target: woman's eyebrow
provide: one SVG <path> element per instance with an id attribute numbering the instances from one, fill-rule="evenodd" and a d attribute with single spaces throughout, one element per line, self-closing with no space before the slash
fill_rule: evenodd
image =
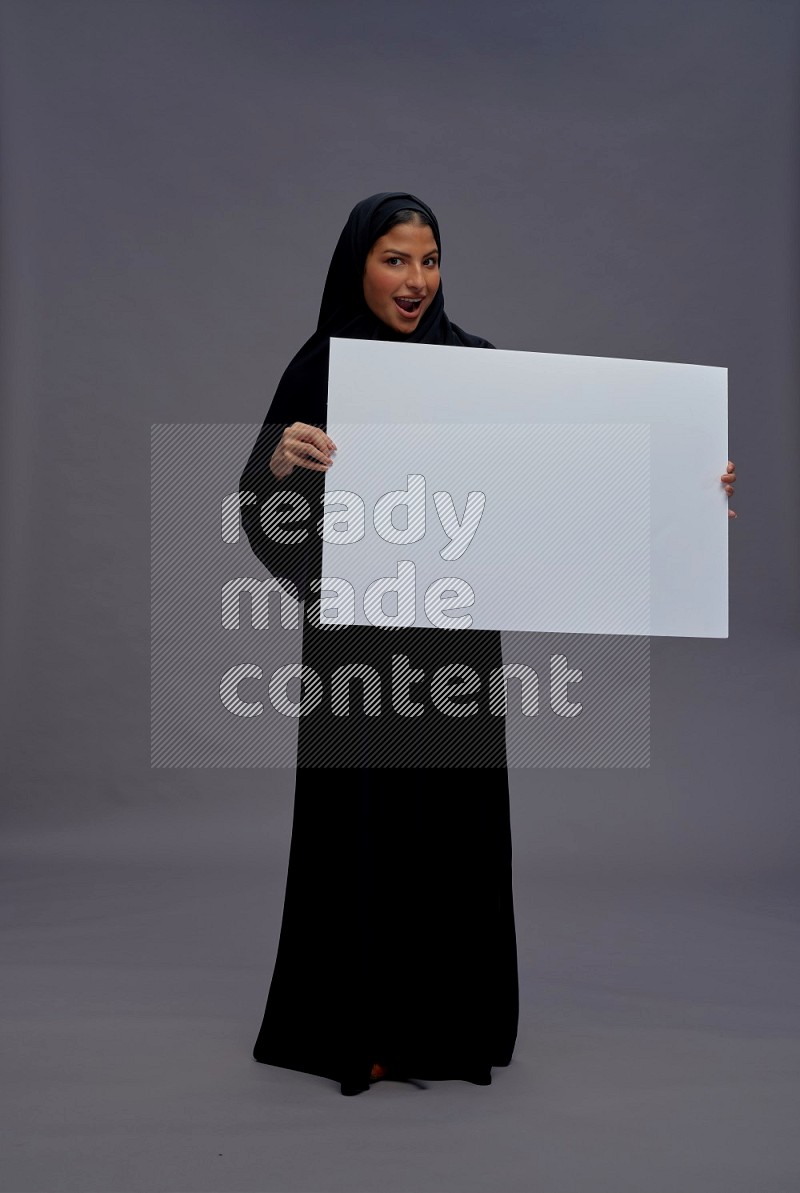
<path id="1" fill-rule="evenodd" d="M 412 255 L 410 253 L 397 249 L 387 248 L 383 250 L 383 254 L 389 254 L 393 256 L 397 256 L 408 257 Z M 423 254 L 423 256 L 438 256 L 438 249 L 434 249 Z"/>

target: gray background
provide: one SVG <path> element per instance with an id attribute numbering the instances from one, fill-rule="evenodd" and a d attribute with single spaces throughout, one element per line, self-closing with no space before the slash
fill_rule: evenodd
<path id="1" fill-rule="evenodd" d="M 507 1190 L 789 1193 L 800 1176 L 797 1015 L 797 241 L 798 5 L 777 0 L 479 3 L 62 2 L 13 0 L 2 7 L 2 386 L 3 731 L 6 739 L 3 934 L 8 1139 L 0 1150 L 5 1190 Z M 505 348 L 696 362 L 730 368 L 730 449 L 742 477 L 731 525 L 731 639 L 653 641 L 652 765 L 649 770 L 526 770 L 512 774 L 516 898 L 523 1001 L 518 1053 L 489 1089 L 439 1082 L 425 1091 L 390 1083 L 348 1100 L 329 1082 L 258 1065 L 249 1058 L 274 961 L 291 822 L 291 771 L 149 769 L 149 430 L 151 422 L 260 422 L 284 364 L 314 326 L 329 254 L 352 203 L 380 189 L 411 189 L 433 205 L 443 229 L 446 306 L 456 322 Z"/>

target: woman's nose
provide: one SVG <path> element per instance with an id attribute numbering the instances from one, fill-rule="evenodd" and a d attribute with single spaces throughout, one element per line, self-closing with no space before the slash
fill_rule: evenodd
<path id="1" fill-rule="evenodd" d="M 425 280 L 424 273 L 421 265 L 416 265 L 410 264 L 406 276 L 406 283 L 410 289 L 420 289 L 424 288 Z"/>

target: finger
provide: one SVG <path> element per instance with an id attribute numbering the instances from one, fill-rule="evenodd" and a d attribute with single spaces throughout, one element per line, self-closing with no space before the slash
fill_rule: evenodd
<path id="1" fill-rule="evenodd" d="M 301 428 L 305 436 L 313 439 L 322 446 L 332 450 L 336 450 L 336 445 L 332 438 L 321 428 L 308 424 L 298 423 L 294 427 Z"/>
<path id="2" fill-rule="evenodd" d="M 317 463 L 307 458 L 302 458 L 297 461 L 297 466 L 305 468 L 310 470 L 327 472 L 330 465 Z"/>
<path id="3" fill-rule="evenodd" d="M 327 471 L 329 466 L 329 462 L 318 463 L 314 461 L 302 451 L 293 451 L 287 448 L 286 453 L 287 457 L 293 465 L 320 471 Z"/>
<path id="4" fill-rule="evenodd" d="M 725 490 L 728 496 L 732 495 L 735 491 L 733 486 L 731 485 L 726 485 Z"/>
<path id="5" fill-rule="evenodd" d="M 327 449 L 330 441 L 328 436 L 320 428 L 305 424 L 299 424 L 298 426 L 290 429 L 290 439 L 313 443 L 323 449 Z"/>
<path id="6" fill-rule="evenodd" d="M 324 431 L 320 428 L 309 424 L 301 424 L 296 424 L 297 428 L 302 430 L 302 438 L 313 441 L 319 446 L 328 450 L 336 450 L 336 445 L 332 438 Z"/>
<path id="7" fill-rule="evenodd" d="M 728 511 L 728 517 L 731 518 L 737 518 L 738 516 L 734 510 L 730 509 Z"/>
<path id="8" fill-rule="evenodd" d="M 728 459 L 727 466 L 727 470 L 730 472 L 734 471 L 735 466 L 733 461 L 729 460 Z"/>
<path id="9" fill-rule="evenodd" d="M 736 472 L 734 472 L 724 474 L 721 478 L 722 481 L 730 483 L 736 481 Z"/>
<path id="10" fill-rule="evenodd" d="M 330 463 L 330 457 L 327 451 L 324 447 L 319 447 L 310 441 L 303 439 L 298 440 L 290 440 L 291 449 L 299 454 L 309 456 L 323 463 Z"/>

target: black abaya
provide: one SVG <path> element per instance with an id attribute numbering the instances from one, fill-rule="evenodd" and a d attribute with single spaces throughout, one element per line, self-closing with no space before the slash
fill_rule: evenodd
<path id="1" fill-rule="evenodd" d="M 325 427 L 329 336 L 390 338 L 491 348 L 489 343 L 462 331 L 445 316 L 441 286 L 415 332 L 404 338 L 383 326 L 364 304 L 361 281 L 366 254 L 400 209 L 424 211 L 439 247 L 438 225 L 428 207 L 410 194 L 375 195 L 355 207 L 337 245 L 326 282 L 318 329 L 286 369 L 239 485 L 258 499 L 242 506 L 242 522 L 254 551 L 274 576 L 290 581 L 305 600 L 302 662 L 321 677 L 327 697 L 333 672 L 346 663 L 366 663 L 381 676 L 381 714 L 366 716 L 359 681 L 352 683 L 349 716 L 336 715 L 325 701 L 300 718 L 292 841 L 279 947 L 264 1017 L 253 1054 L 257 1060 L 335 1079 L 346 1093 L 368 1088 L 375 1061 L 391 1074 L 423 1078 L 462 1078 L 488 1084 L 492 1066 L 509 1064 L 516 1037 L 518 1008 L 508 789 L 503 718 L 488 712 L 488 674 L 502 663 L 499 633 L 414 627 L 388 630 L 370 626 L 319 627 L 313 620 L 313 578 L 321 575 L 321 539 L 312 534 L 303 545 L 279 545 L 266 536 L 259 518 L 260 505 L 275 493 L 290 490 L 304 495 L 312 511 L 319 510 L 325 473 L 297 467 L 285 481 L 275 480 L 268 463 L 284 428 L 296 420 Z M 471 666 L 481 677 L 478 715 L 447 717 L 430 699 L 430 680 L 436 669 L 451 661 Z M 408 689 L 418 715 L 401 716 L 390 699 L 390 679 L 400 657 L 426 677 Z"/>

